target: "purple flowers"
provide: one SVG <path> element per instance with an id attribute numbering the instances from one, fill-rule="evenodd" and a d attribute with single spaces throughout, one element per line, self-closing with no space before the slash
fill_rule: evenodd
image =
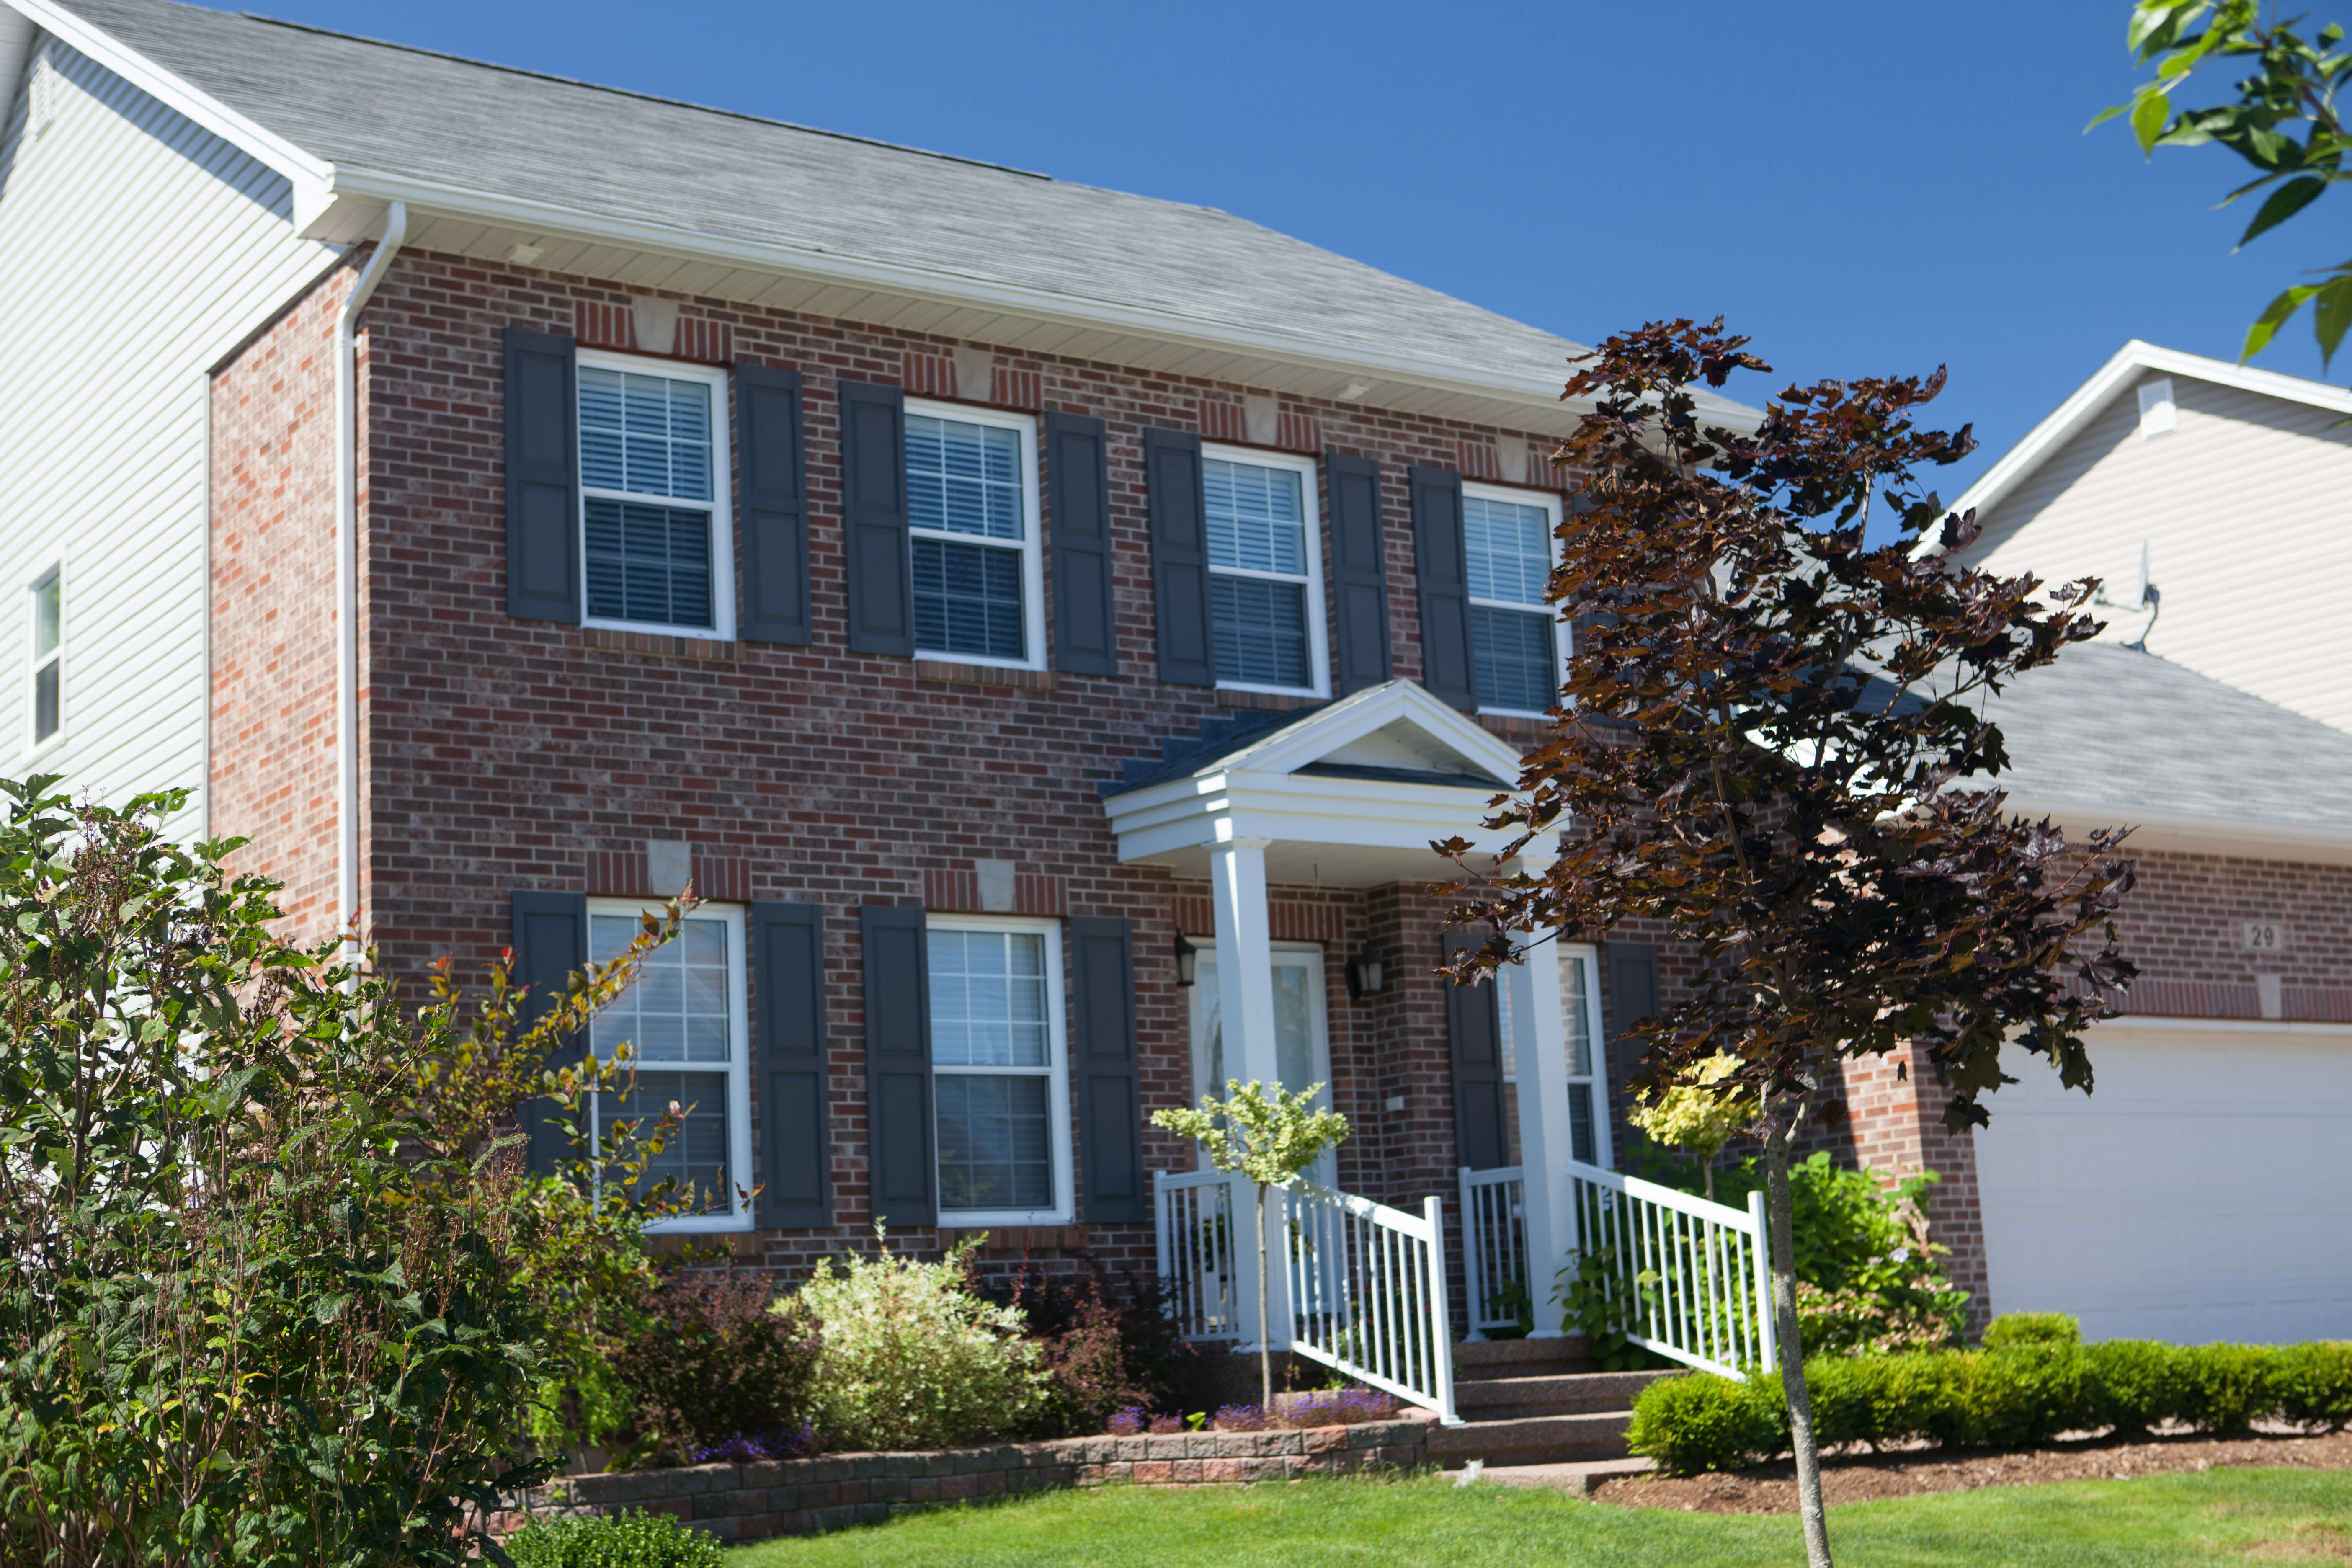
<path id="1" fill-rule="evenodd" d="M 1108 1429 L 1110 1436 L 1127 1436 L 1139 1435 L 1147 1430 L 1151 1418 L 1149 1412 L 1142 1405 L 1129 1405 L 1115 1411 L 1108 1419 Z"/>
<path id="2" fill-rule="evenodd" d="M 1114 1412 L 1108 1424 L 1109 1435 L 1170 1434 L 1198 1428 L 1202 1424 L 1224 1432 L 1250 1432 L 1347 1425 L 1394 1419 L 1399 1407 L 1398 1400 L 1388 1394 L 1364 1386 L 1280 1396 L 1273 1409 L 1244 1404 L 1228 1404 L 1218 1408 L 1213 1419 L 1196 1415 L 1190 1425 L 1178 1415 L 1154 1415 L 1142 1405 L 1130 1405 Z"/>
<path id="3" fill-rule="evenodd" d="M 806 1458 L 819 1451 L 823 1442 L 812 1422 L 803 1422 L 798 1429 L 772 1429 L 739 1433 L 715 1443 L 693 1449 L 688 1463 L 749 1462 Z"/>

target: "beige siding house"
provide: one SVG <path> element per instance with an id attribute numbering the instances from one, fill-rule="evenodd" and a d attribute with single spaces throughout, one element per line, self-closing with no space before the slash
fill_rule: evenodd
<path id="1" fill-rule="evenodd" d="M 2340 729 L 2352 730 L 2352 391 L 2135 342 L 2130 342 L 1955 503 L 1978 510 L 1985 532 L 1964 558 L 2000 572 L 2033 572 L 2054 583 L 2089 574 L 2102 577 L 2109 638 L 2137 642 L 2182 666 Z M 2159 593 L 2142 604 L 2143 581 Z"/>

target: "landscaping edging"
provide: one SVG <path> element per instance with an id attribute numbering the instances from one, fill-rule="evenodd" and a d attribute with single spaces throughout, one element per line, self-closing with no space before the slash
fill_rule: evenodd
<path id="1" fill-rule="evenodd" d="M 600 1515 L 632 1509 L 668 1514 L 729 1542 L 812 1532 L 980 1498 L 1068 1487 L 1234 1485 L 1343 1473 L 1375 1465 L 1408 1470 L 1426 1463 L 1426 1424 L 1413 1419 L 1300 1430 L 1081 1437 L 923 1452 L 852 1453 L 816 1458 L 563 1478 L 531 1493 L 527 1506 L 491 1517 L 489 1533 L 501 1537 L 536 1518 Z"/>

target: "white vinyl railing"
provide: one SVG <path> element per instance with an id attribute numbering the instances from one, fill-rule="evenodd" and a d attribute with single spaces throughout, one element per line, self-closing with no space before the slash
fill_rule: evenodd
<path id="1" fill-rule="evenodd" d="M 1481 1170 L 1461 1167 L 1459 1178 L 1464 1249 L 1465 1314 L 1471 1341 L 1485 1340 L 1488 1330 L 1517 1328 L 1522 1322 L 1521 1307 L 1530 1300 L 1523 1205 L 1523 1169 L 1518 1165 Z"/>
<path id="2" fill-rule="evenodd" d="M 1445 1424 L 1454 1424 L 1450 1315 L 1447 1307 L 1441 1199 L 1431 1195 L 1420 1217 L 1297 1178 L 1285 1190 L 1282 1257 L 1286 1263 L 1295 1327 L 1289 1348 L 1374 1387 L 1435 1412 Z"/>
<path id="3" fill-rule="evenodd" d="M 1255 1315 L 1255 1243 L 1236 1247 L 1235 1177 L 1212 1173 L 1154 1174 L 1157 1253 L 1165 1309 L 1184 1338 L 1196 1341 L 1237 1340 L 1243 1337 L 1239 1308 L 1244 1299 Z M 1244 1296 L 1240 1270 L 1249 1269 L 1251 1290 Z M 1246 1228 L 1248 1210 L 1241 1208 L 1238 1214 Z"/>
<path id="4" fill-rule="evenodd" d="M 1741 1379 L 1749 1367 L 1776 1371 L 1777 1356 L 1769 1303 L 1768 1238 L 1762 1193 L 1752 1193 L 1745 1211 L 1571 1160 L 1567 1163 L 1578 1252 L 1599 1263 L 1597 1288 L 1602 1292 L 1612 1328 L 1656 1353 L 1726 1377 Z"/>

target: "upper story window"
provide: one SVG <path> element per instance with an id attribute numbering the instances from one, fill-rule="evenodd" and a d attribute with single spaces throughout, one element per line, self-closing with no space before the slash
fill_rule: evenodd
<path id="1" fill-rule="evenodd" d="M 62 657 L 64 632 L 61 566 L 52 566 L 31 588 L 31 688 L 32 739 L 36 746 L 48 742 L 59 732 L 62 725 Z"/>
<path id="2" fill-rule="evenodd" d="M 1310 460 L 1205 447 L 1202 449 L 1205 524 L 1216 676 L 1219 687 L 1319 695 L 1328 689 L 1315 464 Z"/>
<path id="3" fill-rule="evenodd" d="M 1539 717 L 1559 701 L 1566 651 L 1563 624 L 1544 596 L 1552 565 L 1559 503 L 1521 492 L 1479 490 L 1465 484 L 1462 501 L 1474 677 L 1481 711 Z"/>
<path id="4" fill-rule="evenodd" d="M 579 446 L 583 524 L 584 609 L 588 624 L 729 637 L 733 635 L 727 477 L 726 374 L 665 365 L 656 374 L 643 362 L 583 353 L 578 366 Z"/>
<path id="5" fill-rule="evenodd" d="M 647 1132 L 673 1103 L 683 1112 L 682 1122 L 646 1172 L 648 1184 L 673 1181 L 694 1198 L 689 1212 L 665 1224 L 675 1229 L 739 1228 L 751 1218 L 741 1194 L 751 1188 L 749 1089 L 742 922 L 740 911 L 705 905 L 684 920 L 678 937 L 651 952 L 634 982 L 593 1018 L 591 1043 L 599 1058 L 611 1061 L 623 1041 L 634 1046 L 635 1078 L 625 1091 L 594 1095 L 594 1121 L 600 1143 L 617 1122 L 635 1122 Z M 589 907 L 591 952 L 598 963 L 619 956 L 640 931 L 644 910 L 636 905 L 598 903 Z"/>
<path id="6" fill-rule="evenodd" d="M 1043 668 L 1045 637 L 1044 591 L 1034 425 L 1026 416 L 909 401 L 904 409 L 911 597 L 917 657 L 1022 668 Z"/>
<path id="7" fill-rule="evenodd" d="M 1060 927 L 1053 921 L 935 916 L 926 922 L 939 1199 L 941 1223 L 1060 1223 L 1071 1217 L 1072 1187 Z"/>

